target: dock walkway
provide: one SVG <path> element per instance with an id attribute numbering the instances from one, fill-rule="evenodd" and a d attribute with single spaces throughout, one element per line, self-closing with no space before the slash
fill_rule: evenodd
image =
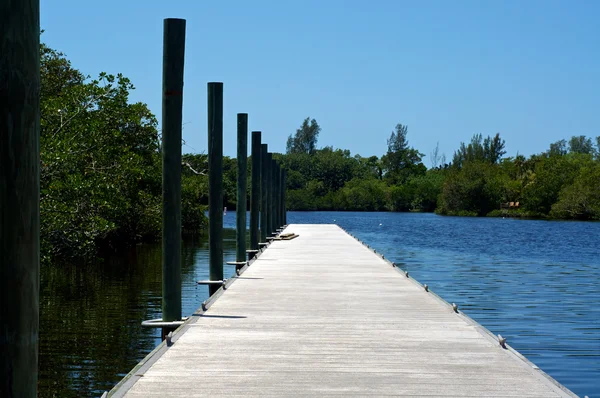
<path id="1" fill-rule="evenodd" d="M 546 397 L 575 396 L 513 350 L 503 348 L 488 331 L 444 302 L 335 225 L 295 225 L 287 226 L 286 232 L 296 232 L 300 237 L 289 241 L 275 241 L 214 300 L 206 311 L 201 310 L 177 331 L 169 348 L 163 343 L 140 364 L 111 393 L 113 397 L 276 396 L 369 395 L 378 396 L 509 397 Z"/>

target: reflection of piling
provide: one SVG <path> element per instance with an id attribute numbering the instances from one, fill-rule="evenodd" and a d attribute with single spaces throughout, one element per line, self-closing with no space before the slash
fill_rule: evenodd
<path id="1" fill-rule="evenodd" d="M 246 261 L 246 213 L 247 191 L 247 152 L 248 114 L 242 113 L 237 115 L 237 137 L 238 141 L 237 154 L 237 193 L 236 216 L 236 255 L 237 269 L 241 268 L 240 264 Z"/>
<path id="2" fill-rule="evenodd" d="M 251 174 L 252 183 L 250 219 L 250 250 L 259 250 L 259 222 L 260 202 L 261 196 L 260 192 L 261 182 L 261 131 L 252 131 L 252 176 Z M 253 257 L 253 251 L 249 257 Z"/>
<path id="3" fill-rule="evenodd" d="M 223 137 L 223 83 L 214 83 L 208 83 L 208 163 L 209 185 L 209 266 L 210 264 L 209 277 L 210 281 L 219 281 L 223 280 L 223 241 L 222 237 L 223 221 L 223 190 L 222 171 Z M 209 294 L 213 295 L 221 285 L 215 284 L 209 284 Z"/>
<path id="4" fill-rule="evenodd" d="M 267 230 L 267 198 L 268 194 L 267 190 L 268 170 L 267 172 L 268 164 L 267 156 L 268 150 L 268 144 L 261 144 L 261 191 L 260 226 L 260 243 L 266 244 Z"/>
<path id="5" fill-rule="evenodd" d="M 162 149 L 163 212 L 162 251 L 162 320 L 168 322 L 181 320 L 181 171 L 181 143 L 184 57 L 186 20 L 181 19 L 164 19 L 163 65 L 163 80 Z M 163 328 L 163 335 L 169 332 L 168 328 Z"/>
<path id="6" fill-rule="evenodd" d="M 39 170 L 40 108 L 39 100 L 40 80 L 39 35 L 39 0 L 0 1 L 0 52 L 2 59 L 0 63 L 0 175 L 0 281 L 0 397 L 35 397 L 37 393 L 39 309 Z"/>

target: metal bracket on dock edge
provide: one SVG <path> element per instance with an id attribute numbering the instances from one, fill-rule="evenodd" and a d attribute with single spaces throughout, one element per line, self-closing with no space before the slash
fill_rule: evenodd
<path id="1" fill-rule="evenodd" d="M 248 266 L 250 261 L 251 260 L 256 256 L 259 251 L 260 250 L 249 249 L 251 250 L 246 250 L 246 252 L 248 256 Z"/>
<path id="2" fill-rule="evenodd" d="M 146 321 L 142 321 L 141 325 L 144 327 L 161 328 L 172 328 L 174 329 L 182 325 L 188 318 L 186 317 L 182 317 L 180 321 L 163 321 L 162 318 L 148 320 Z"/>
<path id="3" fill-rule="evenodd" d="M 226 264 L 231 265 L 235 265 L 236 267 L 236 274 L 239 275 L 239 273 L 240 269 L 248 263 L 247 261 L 237 262 L 239 261 L 228 261 L 230 262 L 226 262 Z"/>

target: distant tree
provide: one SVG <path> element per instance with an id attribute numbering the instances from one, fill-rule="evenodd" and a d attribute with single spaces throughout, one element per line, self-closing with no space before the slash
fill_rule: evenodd
<path id="1" fill-rule="evenodd" d="M 430 154 L 430 160 L 431 168 L 435 169 L 439 167 L 443 167 L 446 161 L 446 157 L 444 153 L 440 154 L 439 149 L 439 141 L 438 141 L 435 148 L 434 149 Z"/>
<path id="2" fill-rule="evenodd" d="M 296 130 L 295 136 L 290 135 L 287 140 L 286 147 L 286 151 L 288 154 L 293 153 L 305 153 L 312 154 L 315 152 L 319 134 L 321 129 L 315 118 L 311 120 L 308 116 L 303 122 L 300 128 Z"/>
<path id="3" fill-rule="evenodd" d="M 354 157 L 355 161 L 358 163 L 357 174 L 364 178 L 375 178 L 381 180 L 383 177 L 383 172 L 382 165 L 380 160 L 377 156 L 373 156 L 366 158 L 364 158 L 357 154 Z"/>
<path id="4" fill-rule="evenodd" d="M 594 148 L 591 137 L 590 139 L 583 135 L 578 136 L 572 136 L 569 142 L 569 152 L 573 153 L 590 154 L 594 154 Z"/>
<path id="5" fill-rule="evenodd" d="M 563 139 L 551 144 L 550 145 L 550 150 L 549 152 L 550 156 L 560 156 L 564 155 L 568 152 L 567 149 L 567 144 L 566 140 Z"/>
<path id="6" fill-rule="evenodd" d="M 563 186 L 559 194 L 559 200 L 552 205 L 550 216 L 558 218 L 565 218 L 587 220 L 600 220 L 600 184 L 597 183 L 600 181 L 600 165 L 597 161 L 586 165 L 580 169 L 572 184 Z"/>
<path id="7" fill-rule="evenodd" d="M 399 123 L 391 134 L 387 141 L 388 149 L 386 154 L 382 158 L 382 162 L 386 171 L 386 177 L 393 183 L 404 183 L 411 175 L 422 174 L 426 171 L 426 167 L 422 164 L 421 160 L 424 155 L 417 150 L 408 146 L 408 142 L 407 137 L 408 127 Z"/>
<path id="8" fill-rule="evenodd" d="M 497 164 L 506 152 L 504 149 L 505 145 L 505 141 L 501 139 L 498 132 L 494 137 L 487 136 L 485 140 L 481 134 L 476 134 L 473 136 L 469 145 L 465 145 L 465 143 L 461 142 L 459 150 L 454 153 L 452 164 L 457 167 L 462 167 L 465 162 L 480 161 L 492 164 Z"/>

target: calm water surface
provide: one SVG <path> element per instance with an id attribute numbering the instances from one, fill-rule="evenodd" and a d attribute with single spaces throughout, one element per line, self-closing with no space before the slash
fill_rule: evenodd
<path id="1" fill-rule="evenodd" d="M 600 223 L 531 221 L 503 219 L 441 217 L 430 214 L 385 213 L 289 212 L 289 223 L 337 223 L 382 253 L 446 300 L 458 303 L 463 311 L 495 333 L 507 337 L 510 344 L 556 379 L 581 396 L 600 397 Z M 100 395 L 111 388 L 136 364 L 159 343 L 158 331 L 140 328 L 141 320 L 160 317 L 161 295 L 160 245 L 144 245 L 96 264 L 74 267 L 47 268 L 42 269 L 40 372 L 40 397 L 67 397 Z M 208 295 L 206 286 L 196 286 L 195 280 L 208 278 L 208 254 L 207 239 L 200 237 L 185 243 L 183 257 L 183 314 L 191 314 Z M 225 232 L 224 260 L 229 261 L 235 258 L 235 232 L 228 228 Z M 224 219 L 227 228 L 235 227 L 235 215 L 232 211 Z M 225 275 L 233 275 L 233 267 L 226 266 Z"/>

